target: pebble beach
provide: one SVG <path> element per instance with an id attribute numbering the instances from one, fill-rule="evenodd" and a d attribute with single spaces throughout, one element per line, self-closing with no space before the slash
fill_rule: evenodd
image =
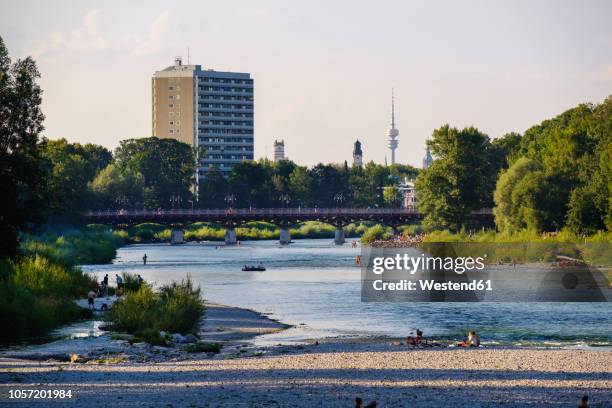
<path id="1" fill-rule="evenodd" d="M 92 360 L 83 362 L 62 361 L 44 354 L 45 348 L 54 349 L 51 345 L 33 346 L 0 354 L 0 401 L 3 406 L 74 406 L 103 407 L 111 406 L 224 407 L 352 407 L 357 396 L 365 402 L 376 401 L 378 407 L 411 407 L 468 406 L 473 407 L 578 406 L 582 395 L 589 395 L 591 407 L 609 407 L 612 400 L 612 352 L 574 349 L 496 348 L 463 349 L 443 347 L 428 349 L 409 349 L 398 339 L 376 338 L 324 339 L 301 345 L 263 347 L 254 345 L 250 340 L 257 336 L 282 330 L 287 327 L 253 311 L 215 305 L 201 335 L 203 339 L 213 339 L 225 344 L 220 354 L 171 352 L 150 358 L 135 358 L 137 351 L 130 355 L 129 346 L 113 353 L 128 356 L 123 359 Z M 9 389 L 63 389 L 72 391 L 72 399 L 35 400 L 8 399 Z"/>

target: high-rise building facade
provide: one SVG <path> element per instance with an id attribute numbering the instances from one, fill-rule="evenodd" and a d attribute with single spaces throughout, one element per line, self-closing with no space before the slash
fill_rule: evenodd
<path id="1" fill-rule="evenodd" d="M 274 162 L 278 162 L 284 160 L 285 160 L 284 141 L 284 140 L 279 141 L 275 140 L 274 143 Z"/>
<path id="2" fill-rule="evenodd" d="M 254 105 L 253 80 L 248 73 L 239 73 L 215 71 L 210 69 L 203 70 L 200 65 L 183 65 L 181 58 L 177 57 L 174 65 L 154 73 L 152 81 L 152 123 L 153 135 L 162 138 L 173 138 L 192 145 L 198 148 L 199 178 L 212 166 L 217 166 L 224 174 L 228 174 L 234 165 L 244 160 L 252 160 L 254 145 Z"/>

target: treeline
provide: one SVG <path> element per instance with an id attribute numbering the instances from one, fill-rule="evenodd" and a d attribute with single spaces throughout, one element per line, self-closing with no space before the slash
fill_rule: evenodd
<path id="1" fill-rule="evenodd" d="M 598 231 L 612 230 L 612 96 L 600 104 L 582 104 L 527 130 L 523 135 L 512 133 L 494 140 L 472 127 L 460 130 L 446 125 L 434 131 L 431 139 L 427 143 L 436 159 L 430 168 L 418 175 L 416 186 L 420 210 L 426 214 L 425 225 L 431 229 L 446 229 L 457 231 L 467 227 L 470 211 L 493 207 L 497 228 L 506 232 L 517 232 L 522 230 L 543 231 L 556 231 L 566 228 L 575 233 L 592 234 Z"/>

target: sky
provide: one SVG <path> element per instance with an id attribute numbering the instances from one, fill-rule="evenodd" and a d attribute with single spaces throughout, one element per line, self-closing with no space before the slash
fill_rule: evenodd
<path id="1" fill-rule="evenodd" d="M 255 157 L 272 157 L 274 139 L 284 140 L 287 157 L 302 165 L 351 161 L 354 140 L 362 141 L 365 161 L 381 163 L 390 156 L 385 135 L 390 123 L 391 88 L 395 89 L 397 126 L 399 133 L 398 163 L 421 166 L 426 141 L 435 129 L 446 123 L 459 128 L 474 125 L 494 139 L 512 131 L 520 132 L 583 102 L 600 102 L 612 93 L 612 1 L 330 1 L 140 1 L 55 1 L 0 0 L 0 33 L 13 59 L 32 56 L 40 66 L 46 138 L 101 144 L 113 150 L 122 139 L 151 136 L 151 75 L 172 64 L 175 56 L 182 55 L 185 62 L 190 49 L 190 63 L 217 70 L 250 72 L 255 81 Z"/>

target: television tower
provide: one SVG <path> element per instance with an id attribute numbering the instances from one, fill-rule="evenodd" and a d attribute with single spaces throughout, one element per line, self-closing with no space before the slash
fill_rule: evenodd
<path id="1" fill-rule="evenodd" d="M 398 146 L 398 140 L 397 140 L 399 133 L 398 128 L 397 130 L 395 126 L 394 107 L 394 91 L 392 87 L 392 94 L 391 117 L 391 125 L 387 133 L 388 138 L 388 146 L 391 151 L 391 165 L 395 164 L 395 151 Z"/>

